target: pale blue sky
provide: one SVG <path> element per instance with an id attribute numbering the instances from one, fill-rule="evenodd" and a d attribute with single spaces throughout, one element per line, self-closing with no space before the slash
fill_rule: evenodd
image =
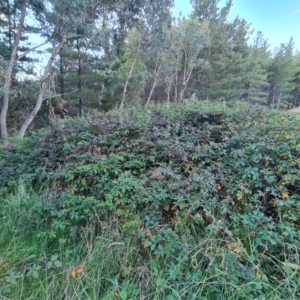
<path id="1" fill-rule="evenodd" d="M 251 28 L 262 32 L 265 38 L 267 38 L 270 45 L 271 50 L 283 43 L 287 43 L 292 35 L 295 43 L 295 49 L 300 50 L 300 0 L 233 0 L 233 5 L 229 17 L 231 20 L 238 15 L 247 21 L 252 24 Z M 188 15 L 192 9 L 189 0 L 175 0 L 174 14 L 178 14 L 181 10 L 184 15 Z M 222 7 L 227 0 L 221 0 L 220 3 Z"/>

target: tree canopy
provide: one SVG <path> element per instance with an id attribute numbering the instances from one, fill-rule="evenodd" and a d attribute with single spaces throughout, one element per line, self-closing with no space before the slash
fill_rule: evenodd
<path id="1" fill-rule="evenodd" d="M 220 7 L 220 0 L 191 0 L 193 10 L 189 17 L 172 17 L 171 8 L 173 4 L 171 0 L 133 0 L 127 1 L 113 0 L 44 1 L 34 0 L 1 0 L 1 7 L 0 60 L 2 85 L 1 106 L 1 136 L 4 143 L 11 134 L 17 133 L 22 137 L 29 128 L 39 128 L 47 125 L 48 117 L 80 116 L 90 111 L 137 105 L 147 106 L 151 101 L 162 102 L 180 102 L 193 96 L 200 99 L 231 101 L 244 100 L 253 104 L 260 103 L 277 109 L 300 105 L 299 84 L 300 67 L 299 62 L 299 53 L 295 51 L 293 40 L 282 44 L 272 52 L 269 48 L 267 40 L 261 32 L 256 32 L 247 21 L 238 17 L 230 21 L 228 15 L 233 1 L 227 1 L 224 7 Z"/>

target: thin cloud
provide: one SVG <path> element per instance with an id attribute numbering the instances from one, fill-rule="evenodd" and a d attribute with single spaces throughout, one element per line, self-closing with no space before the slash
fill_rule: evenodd
<path id="1" fill-rule="evenodd" d="M 298 14 L 300 14 L 300 9 L 296 11 L 291 14 L 290 16 L 294 16 Z"/>

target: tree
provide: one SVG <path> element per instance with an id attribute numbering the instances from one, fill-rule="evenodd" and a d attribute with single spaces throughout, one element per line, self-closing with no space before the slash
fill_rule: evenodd
<path id="1" fill-rule="evenodd" d="M 1 137 L 3 144 L 7 144 L 8 135 L 6 122 L 9 103 L 9 97 L 10 91 L 13 75 L 13 71 L 15 66 L 17 62 L 26 57 L 26 55 L 44 44 L 43 43 L 30 49 L 26 47 L 20 48 L 20 42 L 24 33 L 25 25 L 25 19 L 27 11 L 27 5 L 30 5 L 31 8 L 36 11 L 39 11 L 41 6 L 42 6 L 41 2 L 37 1 L 22 0 L 20 2 L 16 0 L 11 5 L 9 1 L 5 1 L 6 3 L 5 9 L 5 13 L 7 20 L 7 26 L 8 28 L 7 32 L 8 44 L 9 46 L 5 49 L 10 49 L 10 55 L 6 52 L 4 57 L 9 57 L 4 77 L 3 91 L 1 112 L 0 117 L 0 121 Z M 12 24 L 13 17 L 18 18 L 18 25 Z M 24 51 L 18 55 L 18 50 Z M 1 48 L 4 48 L 4 43 L 2 42 Z M 17 32 L 14 34 L 12 33 Z"/>
<path id="2" fill-rule="evenodd" d="M 157 26 L 161 27 L 167 17 L 168 19 L 170 15 L 170 7 L 173 1 L 169 0 L 165 0 L 155 1 L 149 0 L 145 2 L 143 9 L 143 14 L 142 12 L 143 18 L 140 23 L 138 27 L 142 28 L 140 37 L 138 38 L 133 55 L 133 59 L 127 76 L 125 82 L 123 91 L 120 102 L 120 108 L 123 108 L 130 78 L 131 78 L 134 67 L 136 63 L 139 52 L 142 44 L 151 32 L 154 26 L 157 27 Z"/>
<path id="3" fill-rule="evenodd" d="M 100 109 L 101 95 L 103 89 L 104 79 L 101 69 L 103 69 L 100 58 L 95 54 L 93 46 L 91 47 L 90 39 L 85 37 L 78 37 L 80 38 L 68 41 L 64 47 L 60 52 L 56 61 L 55 61 L 52 69 L 54 74 L 57 74 L 54 78 L 55 86 L 52 87 L 54 101 L 52 101 L 53 108 L 63 105 L 67 106 L 68 114 L 71 116 L 82 115 L 84 106 L 85 109 L 94 108 Z"/>
<path id="4" fill-rule="evenodd" d="M 208 25 L 206 21 L 200 23 L 195 19 L 187 19 L 182 22 L 177 28 L 177 35 L 176 42 L 179 52 L 178 63 L 180 63 L 180 71 L 176 73 L 176 81 L 177 85 L 175 89 L 179 91 L 179 100 L 182 101 L 183 100 L 185 91 L 191 79 L 197 75 L 197 73 L 202 72 L 205 67 L 206 69 L 206 60 L 201 57 L 200 54 L 205 47 L 209 44 Z"/>
<path id="5" fill-rule="evenodd" d="M 147 1 L 134 0 L 129 2 L 105 0 L 80 0 L 76 1 L 70 0 L 66 1 L 56 0 L 49 0 L 51 4 L 50 11 L 48 14 L 49 17 L 47 21 L 52 29 L 48 34 L 51 38 L 51 54 L 42 76 L 40 85 L 38 98 L 35 107 L 24 122 L 19 131 L 19 136 L 23 137 L 27 129 L 37 114 L 41 107 L 43 100 L 43 96 L 44 84 L 51 74 L 52 65 L 58 54 L 63 48 L 68 40 L 75 39 L 81 37 L 94 37 L 93 33 L 97 33 L 96 24 L 103 38 L 100 45 L 105 55 L 109 54 L 109 46 L 114 40 L 118 41 L 120 37 L 125 37 L 124 33 L 136 20 L 140 16 L 147 12 L 143 9 Z M 158 1 L 153 1 L 151 5 L 157 5 Z"/>
<path id="6" fill-rule="evenodd" d="M 267 81 L 267 75 L 268 77 L 267 69 L 271 59 L 270 53 L 268 50 L 268 45 L 261 32 L 258 32 L 256 36 L 252 45 L 250 45 L 249 52 L 250 56 L 248 61 L 249 63 L 245 73 L 247 73 L 246 84 L 246 88 L 242 98 L 252 103 L 267 104 L 268 89 L 269 85 Z"/>
<path id="7" fill-rule="evenodd" d="M 217 98 L 216 91 L 219 83 L 217 78 L 222 76 L 222 70 L 225 68 L 228 61 L 231 44 L 232 32 L 231 24 L 227 20 L 228 15 L 233 1 L 227 1 L 224 7 L 220 8 L 219 5 L 220 0 L 192 0 L 191 3 L 193 7 L 192 17 L 198 20 L 200 24 L 205 23 L 207 28 L 207 33 L 209 37 L 209 43 L 203 48 L 199 57 L 205 62 L 205 68 L 195 76 L 192 81 L 190 87 L 191 92 L 196 94 L 200 98 Z"/>
<path id="8" fill-rule="evenodd" d="M 214 60 L 209 61 L 214 69 L 214 83 L 215 91 L 211 94 L 215 97 L 221 98 L 225 100 L 233 100 L 240 99 L 247 91 L 249 78 L 251 75 L 250 50 L 247 41 L 248 41 L 249 25 L 244 19 L 236 18 L 233 22 L 225 24 L 226 31 L 223 33 L 224 43 L 223 53 L 216 65 Z"/>
<path id="9" fill-rule="evenodd" d="M 9 94 L 12 76 L 13 68 L 14 67 L 17 55 L 17 51 L 21 37 L 21 36 L 23 29 L 26 12 L 26 8 L 27 0 L 23 0 L 22 2 L 21 9 L 20 7 L 21 14 L 18 27 L 12 47 L 12 51 L 10 57 L 10 58 L 5 74 L 5 76 L 3 88 L 3 95 L 1 111 L 0 117 L 1 135 L 2 140 L 4 144 L 6 144 L 8 135 L 7 131 L 6 122 L 8 108 L 9 98 Z"/>
<path id="10" fill-rule="evenodd" d="M 270 85 L 269 93 L 268 98 L 268 104 L 277 109 L 280 107 L 282 102 L 287 102 L 291 101 L 293 97 L 292 92 L 295 87 L 295 82 L 293 82 L 293 77 L 296 72 L 296 67 L 294 63 L 293 55 L 293 51 L 294 43 L 292 38 L 288 44 L 281 44 L 280 48 L 276 52 L 274 57 L 272 60 L 268 69 L 268 81 Z"/>
<path id="11" fill-rule="evenodd" d="M 294 75 L 292 79 L 293 85 L 294 83 L 294 88 L 292 92 L 293 100 L 292 98 L 292 103 L 293 107 L 298 107 L 300 104 L 300 53 L 299 53 L 294 56 L 293 63 L 295 66 L 295 71 Z"/>

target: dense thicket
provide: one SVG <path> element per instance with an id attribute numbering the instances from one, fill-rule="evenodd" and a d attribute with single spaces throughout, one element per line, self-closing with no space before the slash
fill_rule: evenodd
<path id="1" fill-rule="evenodd" d="M 77 299 L 87 298 L 96 299 L 153 299 L 153 293 L 157 299 L 228 299 L 299 298 L 300 207 L 299 202 L 300 185 L 299 168 L 300 146 L 299 117 L 239 102 L 233 105 L 223 102 L 192 101 L 176 106 L 168 104 L 159 107 L 149 104 L 146 112 L 135 109 L 116 110 L 80 119 L 66 119 L 53 128 L 22 140 L 13 147 L 6 148 L 0 155 L 0 199 L 0 217 L 4 222 L 1 243 L 0 294 L 12 299 L 22 290 L 27 297 L 34 295 L 41 299 L 45 290 L 53 297 L 67 293 Z M 24 195 L 24 189 L 32 192 L 35 196 Z M 17 190 L 17 197 L 9 198 Z M 27 247 L 22 246 L 28 237 Z"/>

